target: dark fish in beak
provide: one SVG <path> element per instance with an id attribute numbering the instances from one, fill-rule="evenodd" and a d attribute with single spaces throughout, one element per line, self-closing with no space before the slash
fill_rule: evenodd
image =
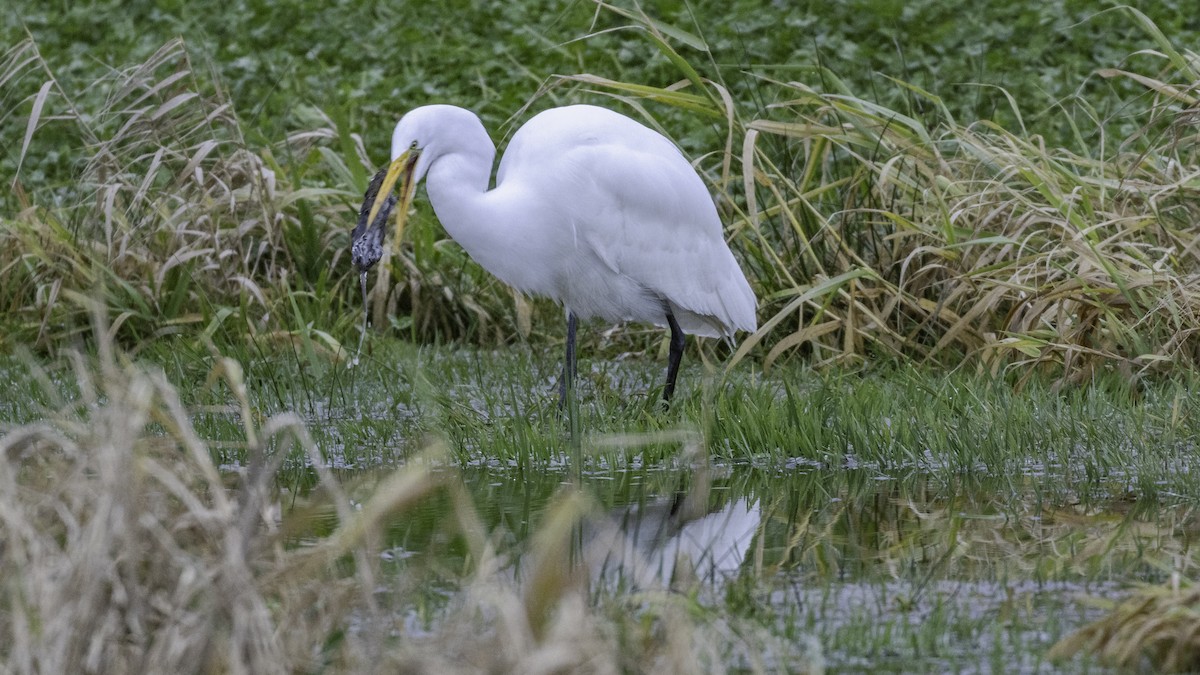
<path id="1" fill-rule="evenodd" d="M 352 232 L 351 260 L 360 274 L 360 284 L 363 300 L 364 312 L 358 349 L 350 364 L 351 367 L 358 365 L 369 323 L 369 312 L 367 288 L 367 271 L 383 257 L 387 220 L 399 199 L 393 194 L 386 195 L 373 222 L 367 223 L 371 212 L 379 198 L 379 192 L 389 171 L 386 166 L 374 176 L 365 193 L 357 224 Z"/>
<path id="2" fill-rule="evenodd" d="M 353 263 L 359 271 L 365 273 L 382 258 L 384 250 L 384 241 L 388 217 L 399 200 L 395 194 L 386 195 L 372 224 L 367 222 L 373 206 L 380 197 L 378 193 L 388 171 L 387 166 L 375 174 L 364 195 L 364 201 L 360 211 L 358 222 L 352 233 L 351 259 Z"/>

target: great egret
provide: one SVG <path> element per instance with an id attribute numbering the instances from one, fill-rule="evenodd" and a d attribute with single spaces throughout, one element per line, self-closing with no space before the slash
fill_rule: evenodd
<path id="1" fill-rule="evenodd" d="M 482 267 L 517 290 L 554 299 L 565 307 L 568 319 L 565 364 L 559 393 L 563 401 L 576 371 L 575 340 L 578 319 L 597 317 L 611 322 L 636 321 L 670 327 L 671 335 L 664 401 L 672 398 L 687 333 L 729 339 L 739 330 L 756 330 L 756 298 L 723 237 L 723 229 L 713 201 L 698 173 L 666 137 L 623 115 L 598 106 L 576 105 L 551 109 L 534 116 L 514 134 L 499 165 L 494 189 L 489 186 L 496 149 L 479 118 L 468 110 L 448 105 L 433 105 L 412 109 L 396 124 L 389 167 L 368 189 L 358 226 L 353 232 L 352 259 L 363 273 L 382 257 L 385 225 L 393 188 L 399 179 L 397 231 L 401 232 L 418 183 L 425 177 L 430 203 L 446 230 Z"/>

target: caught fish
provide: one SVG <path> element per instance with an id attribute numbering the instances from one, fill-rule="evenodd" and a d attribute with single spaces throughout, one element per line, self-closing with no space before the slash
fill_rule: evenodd
<path id="1" fill-rule="evenodd" d="M 357 224 L 352 233 L 351 260 L 360 272 L 366 272 L 383 257 L 387 219 L 399 200 L 393 193 L 386 196 L 373 222 L 367 223 L 373 206 L 380 197 L 378 193 L 387 172 L 386 168 L 381 170 L 374 176 L 365 193 Z"/>

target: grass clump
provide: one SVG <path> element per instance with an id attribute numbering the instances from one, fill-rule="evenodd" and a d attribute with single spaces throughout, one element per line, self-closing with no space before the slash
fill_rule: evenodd
<path id="1" fill-rule="evenodd" d="M 1127 669 L 1150 667 L 1157 672 L 1193 672 L 1200 668 L 1200 591 L 1191 583 L 1184 584 L 1176 573 L 1170 584 L 1163 586 L 1145 586 L 1135 589 L 1128 598 L 1119 603 L 1107 602 L 1103 603 L 1110 613 L 1061 640 L 1049 654 L 1052 659 L 1066 659 L 1081 653 L 1091 653 L 1108 663 Z"/>
<path id="2" fill-rule="evenodd" d="M 317 255 L 335 229 L 314 224 L 329 216 L 330 192 L 302 190 L 279 178 L 287 173 L 268 154 L 249 149 L 231 107 L 215 93 L 207 93 L 195 77 L 183 41 L 173 40 L 137 67 L 111 72 L 82 94 L 63 90 L 34 43 L 26 41 L 12 49 L 3 77 L 17 83 L 45 79 L 30 116 L 21 158 L 57 145 L 76 159 L 74 183 L 61 189 L 62 207 L 51 206 L 44 191 L 26 193 L 19 175 L 14 182 L 22 202 L 18 211 L 5 215 L 2 229 L 5 304 L 18 325 L 17 340 L 56 345 L 88 328 L 87 304 L 69 301 L 82 294 L 104 298 L 115 318 L 112 329 L 128 344 L 184 330 L 222 335 L 231 316 L 240 318 L 238 332 L 279 328 L 265 317 L 288 310 L 279 290 L 292 289 L 325 296 L 338 283 Z M 298 200 L 309 200 L 302 209 L 284 209 Z M 305 308 L 304 295 L 295 304 Z"/>
<path id="3" fill-rule="evenodd" d="M 97 359 L 74 356 L 79 398 L 59 401 L 43 421 L 12 429 L 0 441 L 0 521 L 0 559 L 7 571 L 0 587 L 0 658 L 8 672 L 299 672 L 319 670 L 320 663 L 358 664 L 377 652 L 363 635 L 341 635 L 348 613 L 377 608 L 369 593 L 361 593 L 330 562 L 345 554 L 352 557 L 362 578 L 371 579 L 371 565 L 352 539 L 307 550 L 285 550 L 281 545 L 279 500 L 273 494 L 276 469 L 292 443 L 311 446 L 294 415 L 279 415 L 257 429 L 246 414 L 243 442 L 254 448 L 256 461 L 238 478 L 220 473 L 209 449 L 198 437 L 174 387 L 156 369 L 140 367 L 103 346 Z M 220 375 L 236 396 L 246 397 L 237 364 L 225 361 Z M 359 516 L 346 530 L 361 536 L 361 528 L 378 526 Z M 392 490 L 382 503 L 391 504 L 400 497 Z"/>

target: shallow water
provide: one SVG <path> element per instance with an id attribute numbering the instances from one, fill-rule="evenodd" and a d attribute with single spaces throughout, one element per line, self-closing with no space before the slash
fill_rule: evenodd
<path id="1" fill-rule="evenodd" d="M 812 635 L 821 644 L 828 664 L 838 671 L 979 671 L 1034 672 L 1051 667 L 1039 656 L 1064 635 L 1103 614 L 1086 597 L 1114 598 L 1130 579 L 1159 580 L 1163 574 L 1156 564 L 1183 550 L 1192 528 L 1187 510 L 1122 501 L 1086 506 L 1013 498 L 1010 481 L 966 480 L 951 483 L 916 472 L 893 478 L 872 469 L 826 470 L 798 462 L 789 470 L 766 470 L 747 465 L 594 471 L 584 478 L 584 489 L 598 504 L 580 529 L 574 560 L 586 566 L 592 591 L 624 592 L 670 586 L 715 606 L 728 602 L 784 634 Z M 554 496 L 572 484 L 566 470 L 519 471 L 492 465 L 445 469 L 460 473 L 484 523 L 518 575 L 524 552 Z M 448 504 L 435 498 L 395 522 L 385 557 L 392 564 L 431 573 L 432 585 L 446 600 L 454 596 L 456 581 L 442 572 L 467 566 L 465 548 L 448 533 Z"/>

